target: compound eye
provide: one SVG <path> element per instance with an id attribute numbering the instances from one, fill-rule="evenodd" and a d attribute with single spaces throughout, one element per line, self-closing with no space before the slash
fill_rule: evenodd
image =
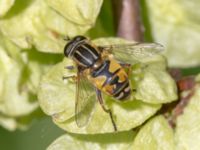
<path id="1" fill-rule="evenodd" d="M 66 57 L 70 57 L 70 54 L 73 49 L 72 50 L 73 44 L 73 42 L 69 42 L 65 45 L 64 50 L 64 54 Z"/>
<path id="2" fill-rule="evenodd" d="M 76 36 L 74 39 L 77 41 L 81 41 L 87 39 L 86 37 L 79 35 L 81 36 Z"/>

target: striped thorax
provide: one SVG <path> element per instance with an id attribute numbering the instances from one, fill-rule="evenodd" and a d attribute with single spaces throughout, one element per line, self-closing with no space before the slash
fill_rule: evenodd
<path id="1" fill-rule="evenodd" d="M 77 64 L 85 68 L 88 68 L 94 66 L 96 62 L 100 59 L 100 55 L 98 51 L 93 47 L 91 45 L 85 37 L 81 36 L 77 36 L 68 43 L 65 47 L 64 52 L 65 56 L 66 56 L 73 59 Z"/>

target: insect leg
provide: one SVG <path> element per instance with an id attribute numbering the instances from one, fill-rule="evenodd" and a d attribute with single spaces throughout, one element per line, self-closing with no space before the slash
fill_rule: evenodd
<path id="1" fill-rule="evenodd" d="M 70 76 L 63 76 L 62 78 L 63 80 L 72 78 L 75 82 L 77 80 L 77 76 L 76 75 L 72 75 Z M 64 68 L 69 70 L 73 70 L 74 68 L 74 66 L 70 65 L 72 66 L 65 66 Z"/>
<path id="2" fill-rule="evenodd" d="M 68 41 L 70 40 L 70 37 L 66 35 L 66 36 L 63 37 L 63 40 Z"/>
<path id="3" fill-rule="evenodd" d="M 74 68 L 74 66 L 70 65 L 72 66 L 65 66 L 64 68 L 69 70 L 73 70 Z"/>
<path id="4" fill-rule="evenodd" d="M 96 88 L 95 88 L 97 95 L 98 100 L 102 108 L 105 112 L 109 114 L 110 118 L 114 128 L 114 131 L 117 131 L 117 127 L 113 118 L 113 115 L 111 110 L 105 107 L 101 93 L 101 91 Z"/>
<path id="5" fill-rule="evenodd" d="M 64 80 L 72 78 L 72 79 L 76 81 L 77 77 L 76 75 L 72 75 L 70 76 L 63 76 L 62 79 Z"/>

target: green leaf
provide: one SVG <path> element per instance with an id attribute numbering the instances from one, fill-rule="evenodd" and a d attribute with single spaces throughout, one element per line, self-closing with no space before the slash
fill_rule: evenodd
<path id="1" fill-rule="evenodd" d="M 176 126 L 175 135 L 176 140 L 177 150 L 198 150 L 200 146 L 199 140 L 200 142 L 200 135 L 199 137 L 200 130 L 199 126 L 200 122 L 200 115 L 199 117 L 200 109 L 200 100 L 199 102 L 200 96 L 200 88 L 199 84 L 197 84 L 194 90 L 194 94 L 193 95 L 190 99 L 189 103 L 188 103 L 187 107 L 185 107 L 183 114 L 178 117 Z"/>
<path id="2" fill-rule="evenodd" d="M 67 59 L 67 60 L 62 63 L 59 63 L 51 68 L 43 77 L 38 91 L 38 97 L 40 105 L 43 110 L 46 114 L 54 116 L 59 113 L 66 113 L 65 118 L 67 117 L 67 119 L 71 118 L 74 114 L 74 109 L 75 103 L 74 105 L 75 95 L 75 85 L 72 81 L 68 80 L 65 81 L 61 78 L 64 76 L 76 75 L 76 73 L 75 72 L 71 72 L 66 69 L 64 69 L 65 65 L 73 65 L 72 61 Z"/>
<path id="3" fill-rule="evenodd" d="M 7 51 L 6 46 L 7 45 L 0 45 L 0 54 L 1 74 L 1 81 L 0 96 L 1 101 L 0 105 L 0 109 L 1 113 L 11 116 L 18 116 L 26 114 L 32 112 L 35 108 L 39 107 L 38 106 L 37 102 L 30 102 L 29 99 L 29 94 L 27 91 L 27 89 L 23 89 L 23 87 L 19 88 L 19 82 L 21 78 L 21 72 L 23 68 L 22 58 L 20 62 L 12 58 Z M 20 52 L 19 48 L 13 45 L 11 46 L 14 54 L 16 51 Z M 3 37 L 1 37 L 1 40 L 3 40 Z"/>
<path id="4" fill-rule="evenodd" d="M 114 133 L 100 134 L 91 135 L 71 134 L 66 134 L 62 136 L 57 139 L 47 148 L 48 150 L 61 149 L 73 149 L 86 150 L 90 149 L 107 150 L 113 149 L 122 150 L 126 149 L 127 150 L 131 149 L 138 150 L 171 150 L 175 149 L 173 132 L 167 121 L 161 116 L 159 116 L 154 118 L 149 121 L 140 129 L 138 133 L 137 132 L 132 130 L 130 131 Z"/>
<path id="5" fill-rule="evenodd" d="M 200 74 L 198 74 L 195 78 L 196 82 L 200 82 Z"/>
<path id="6" fill-rule="evenodd" d="M 10 9 L 13 5 L 15 1 L 16 0 L 1 0 L 0 3 L 0 17 L 4 16 Z"/>
<path id="7" fill-rule="evenodd" d="M 7 116 L 0 115 L 0 126 L 1 126 L 10 131 L 14 131 L 17 127 L 17 123 L 15 119 Z"/>
<path id="8" fill-rule="evenodd" d="M 135 95 L 136 98 L 141 100 L 145 102 L 152 103 L 166 103 L 177 100 L 177 90 L 176 85 L 174 81 L 170 75 L 166 72 L 166 70 L 157 69 L 153 69 L 150 67 L 148 68 L 146 68 L 144 72 L 143 78 L 142 80 L 138 82 L 137 89 L 137 91 Z"/>
<path id="9" fill-rule="evenodd" d="M 165 118 L 161 116 L 157 116 L 149 121 L 141 128 L 134 141 L 133 146 L 132 146 L 134 150 L 173 150 L 175 149 L 174 140 L 174 136 L 172 128 L 169 125 Z"/>
<path id="10" fill-rule="evenodd" d="M 134 147 L 131 146 L 135 136 L 135 132 L 131 131 L 127 131 L 127 132 L 114 133 L 110 134 L 88 135 L 82 135 L 66 134 L 60 137 L 53 142 L 47 149 L 50 150 L 55 150 L 60 149 L 66 150 L 64 149 L 77 150 L 88 150 L 92 149 L 99 150 L 115 150 L 113 149 L 122 150 L 130 150 Z"/>
<path id="11" fill-rule="evenodd" d="M 73 36 L 79 34 L 83 34 L 92 27 L 100 10 L 102 1 L 95 1 L 91 0 L 85 1 L 64 1 L 66 2 L 59 1 L 53 2 L 55 1 L 47 1 L 51 7 L 49 7 L 45 1 L 35 0 L 28 1 L 24 2 L 20 1 L 16 1 L 14 5 L 6 16 L 3 17 L 0 21 L 1 31 L 11 40 L 21 48 L 30 48 L 34 46 L 40 51 L 47 52 L 58 53 L 62 52 L 65 42 L 63 39 L 64 35 Z M 62 13 L 58 13 L 57 9 L 62 11 Z M 66 12 L 65 16 L 62 15 L 63 11 Z M 55 7 L 55 9 L 50 8 L 53 7 Z"/>
<path id="12" fill-rule="evenodd" d="M 50 0 L 46 0 L 47 3 L 54 9 L 71 22 L 75 23 L 75 24 L 92 26 L 95 22 L 96 18 L 99 13 L 103 0 L 81 0 L 83 1 L 75 0 L 56 0 L 58 1 Z"/>
<path id="13" fill-rule="evenodd" d="M 199 14 L 200 1 L 196 0 L 176 0 L 178 1 L 170 0 L 161 1 L 159 0 L 146 0 L 147 6 L 152 35 L 156 42 L 163 44 L 166 49 L 165 55 L 167 56 L 168 60 L 170 66 L 177 67 L 185 67 L 196 66 L 200 64 L 200 50 L 199 52 L 200 44 L 199 42 L 200 38 L 200 31 L 199 33 L 200 27 L 199 23 L 200 21 L 200 12 Z"/>
<path id="14" fill-rule="evenodd" d="M 51 65 L 56 63 L 61 60 L 60 55 L 42 53 L 35 50 L 36 49 L 31 49 L 23 51 L 9 40 L 5 37 L 0 34 L 0 66 L 1 70 L 0 79 L 0 105 L 1 125 L 9 130 L 14 130 L 17 128 L 26 129 L 33 119 L 39 116 L 37 115 L 31 116 L 31 113 L 35 112 L 38 107 L 37 97 L 36 95 L 41 77 L 44 73 Z M 20 120 L 24 120 L 23 118 L 27 118 L 25 120 L 30 120 L 25 122 Z"/>

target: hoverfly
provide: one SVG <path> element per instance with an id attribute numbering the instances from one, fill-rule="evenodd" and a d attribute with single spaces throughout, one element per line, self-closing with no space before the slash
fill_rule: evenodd
<path id="1" fill-rule="evenodd" d="M 74 61 L 77 68 L 76 85 L 76 90 L 75 113 L 75 119 L 78 127 L 82 127 L 86 125 L 91 115 L 92 109 L 97 99 L 101 105 L 104 111 L 109 113 L 115 132 L 117 129 L 115 122 L 113 118 L 111 110 L 105 107 L 103 101 L 102 97 L 102 93 L 109 95 L 120 101 L 124 101 L 130 96 L 131 92 L 131 88 L 129 79 L 128 74 L 125 70 L 125 68 L 130 68 L 131 64 L 135 63 L 135 60 L 146 57 L 150 57 L 162 51 L 164 46 L 154 43 L 140 43 L 116 45 L 98 46 L 92 44 L 90 40 L 83 36 L 76 36 L 67 43 L 64 49 L 64 55 Z"/>

